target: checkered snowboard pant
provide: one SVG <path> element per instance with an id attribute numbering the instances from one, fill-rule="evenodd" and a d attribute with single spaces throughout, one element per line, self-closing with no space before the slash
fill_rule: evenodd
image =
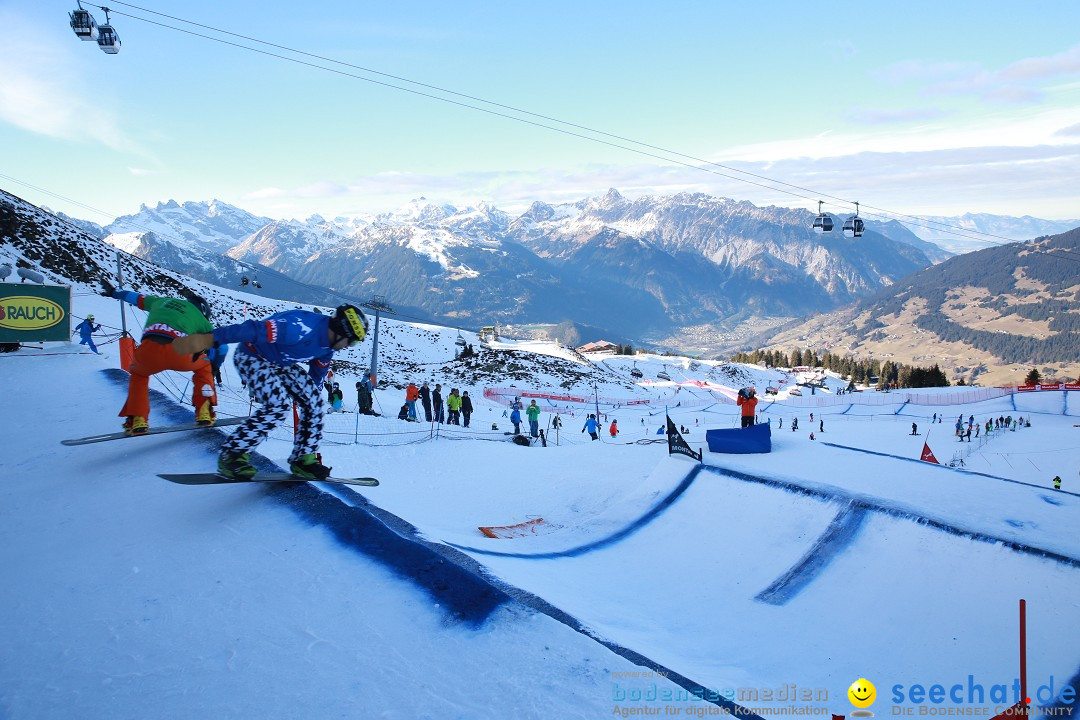
<path id="1" fill-rule="evenodd" d="M 234 364 L 255 402 L 261 404 L 231 435 L 222 446 L 222 453 L 242 454 L 250 452 L 276 427 L 284 423 L 295 401 L 298 417 L 298 426 L 294 436 L 294 447 L 288 462 L 298 461 L 303 455 L 316 452 L 321 442 L 324 418 L 319 386 L 301 366 L 282 367 L 259 357 L 237 350 L 234 354 Z"/>

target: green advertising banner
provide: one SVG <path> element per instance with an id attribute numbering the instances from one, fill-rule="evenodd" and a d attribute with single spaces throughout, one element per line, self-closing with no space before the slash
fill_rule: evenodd
<path id="1" fill-rule="evenodd" d="M 71 287 L 0 283 L 0 342 L 70 341 L 70 305 Z"/>

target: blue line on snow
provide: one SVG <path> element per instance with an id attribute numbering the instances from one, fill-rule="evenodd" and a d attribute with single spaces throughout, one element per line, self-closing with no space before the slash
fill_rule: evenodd
<path id="1" fill-rule="evenodd" d="M 1061 563 L 1076 568 L 1080 568 L 1080 558 L 1069 556 L 1058 552 L 963 528 L 946 522 L 935 520 L 907 510 L 877 502 L 871 502 L 837 490 L 829 490 L 807 487 L 794 482 L 759 476 L 720 466 L 703 466 L 707 470 L 739 480 L 761 484 L 778 488 L 797 494 L 844 503 L 854 502 L 866 508 L 895 518 L 911 520 L 921 525 L 964 538 L 1003 546 L 1014 551 Z"/>
<path id="2" fill-rule="evenodd" d="M 837 444 L 823 441 L 821 445 L 858 452 L 923 464 L 923 465 L 943 470 L 984 477 L 1029 487 L 1044 491 L 1049 489 L 1043 486 L 985 473 L 948 466 L 924 461 L 920 459 L 910 458 L 897 455 Z M 1080 497 L 1080 493 L 1059 490 L 1054 492 Z"/>
<path id="3" fill-rule="evenodd" d="M 899 415 L 904 409 L 908 403 L 910 401 L 906 400 L 905 400 L 901 406 L 894 412 L 894 415 Z"/>
<path id="4" fill-rule="evenodd" d="M 845 415 L 854 407 L 854 403 L 851 403 L 845 410 L 840 413 L 841 415 Z"/>
<path id="5" fill-rule="evenodd" d="M 512 553 L 465 546 L 450 543 L 453 547 L 469 552 L 490 556 L 529 559 L 550 559 L 566 557 L 577 557 L 596 550 L 613 545 L 644 527 L 670 507 L 689 487 L 705 465 L 697 464 L 674 490 L 656 505 L 639 518 L 624 528 L 602 539 L 566 550 L 541 553 Z"/>
<path id="6" fill-rule="evenodd" d="M 811 548 L 809 548 L 802 558 L 754 598 L 759 601 L 774 605 L 783 605 L 795 596 L 817 576 L 834 558 L 854 541 L 862 527 L 869 513 L 867 507 L 853 501 L 843 507 Z"/>

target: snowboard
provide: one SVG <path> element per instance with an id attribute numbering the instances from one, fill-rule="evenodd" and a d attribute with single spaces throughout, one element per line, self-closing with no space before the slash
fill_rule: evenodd
<path id="1" fill-rule="evenodd" d="M 194 430 L 202 430 L 237 425 L 245 421 L 247 417 L 219 419 L 213 426 L 200 426 L 194 422 L 168 426 L 150 427 L 145 433 L 135 434 L 128 434 L 123 431 L 90 436 L 79 438 L 62 440 L 61 443 L 66 446 L 72 446 L 153 435 Z"/>
<path id="2" fill-rule="evenodd" d="M 260 472 L 250 479 L 230 478 L 214 473 L 164 474 L 158 476 L 175 483 L 189 485 L 205 485 L 253 482 L 267 482 L 271 483 L 290 482 L 324 482 L 348 485 L 353 485 L 374 487 L 379 485 L 379 481 L 372 477 L 364 477 L 342 478 L 330 477 L 320 480 L 311 480 L 288 473 L 282 472 Z"/>

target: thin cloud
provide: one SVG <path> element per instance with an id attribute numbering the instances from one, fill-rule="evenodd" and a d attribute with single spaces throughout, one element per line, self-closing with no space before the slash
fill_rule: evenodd
<path id="1" fill-rule="evenodd" d="M 1062 128 L 1055 132 L 1055 136 L 1064 137 L 1080 137 L 1080 122 L 1071 126 Z"/>
<path id="2" fill-rule="evenodd" d="M 852 122 L 863 125 L 887 125 L 917 122 L 923 122 L 940 119 L 948 114 L 939 108 L 902 108 L 900 109 L 854 109 L 847 114 Z"/>
<path id="3" fill-rule="evenodd" d="M 979 63 L 969 62 L 939 62 L 907 61 L 890 65 L 880 69 L 873 74 L 880 80 L 894 85 L 921 84 L 924 95 L 949 97 L 973 96 L 989 103 L 1032 104 L 1041 103 L 1045 96 L 1042 85 L 1054 79 L 1080 74 L 1080 44 L 1054 55 L 1021 59 L 999 69 L 990 69 Z"/>

